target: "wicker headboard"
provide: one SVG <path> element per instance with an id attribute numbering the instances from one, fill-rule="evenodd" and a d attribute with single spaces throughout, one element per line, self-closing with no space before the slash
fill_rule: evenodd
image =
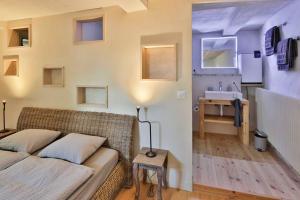
<path id="1" fill-rule="evenodd" d="M 120 158 L 125 164 L 127 175 L 126 183 L 131 185 L 132 179 L 132 171 L 131 169 L 133 157 L 133 125 L 135 118 L 134 116 L 122 115 L 109 113 L 87 112 L 68 110 L 53 109 L 29 107 L 24 107 L 21 112 L 18 120 L 17 127 L 18 131 L 31 128 L 38 129 L 45 129 L 61 131 L 65 135 L 69 133 L 80 133 L 89 135 L 100 136 L 108 138 L 105 146 L 120 151 Z"/>

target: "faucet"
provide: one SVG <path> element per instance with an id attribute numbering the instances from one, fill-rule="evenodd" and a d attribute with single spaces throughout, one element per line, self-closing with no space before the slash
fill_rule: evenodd
<path id="1" fill-rule="evenodd" d="M 232 82 L 235 87 L 239 93 L 240 92 L 241 92 L 240 88 L 238 87 L 235 81 Z"/>
<path id="2" fill-rule="evenodd" d="M 219 91 L 222 91 L 223 85 L 222 86 L 222 81 L 219 81 Z"/>

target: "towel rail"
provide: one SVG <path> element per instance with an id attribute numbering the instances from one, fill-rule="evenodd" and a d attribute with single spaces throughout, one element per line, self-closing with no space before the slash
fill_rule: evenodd
<path id="1" fill-rule="evenodd" d="M 277 27 L 283 27 L 288 25 L 288 22 L 285 22 L 280 25 Z M 292 38 L 298 41 L 300 40 L 300 36 L 297 36 L 294 38 Z"/>

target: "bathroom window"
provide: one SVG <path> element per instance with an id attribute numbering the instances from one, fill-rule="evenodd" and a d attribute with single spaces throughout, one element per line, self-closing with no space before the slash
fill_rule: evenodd
<path id="1" fill-rule="evenodd" d="M 204 69 L 225 68 L 237 68 L 237 37 L 217 37 L 213 38 L 202 38 L 201 43 L 201 67 Z"/>

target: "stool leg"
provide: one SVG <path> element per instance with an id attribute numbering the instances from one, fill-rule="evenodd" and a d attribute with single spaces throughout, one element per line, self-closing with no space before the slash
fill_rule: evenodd
<path id="1" fill-rule="evenodd" d="M 147 169 L 143 169 L 143 182 L 144 184 L 147 183 Z"/>
<path id="2" fill-rule="evenodd" d="M 134 180 L 136 188 L 135 196 L 135 200 L 139 200 L 140 196 L 140 190 L 139 175 L 139 165 L 135 163 L 134 162 L 133 168 L 133 172 Z"/>
<path id="3" fill-rule="evenodd" d="M 165 167 L 164 166 L 162 170 L 163 170 L 162 176 L 163 174 L 163 184 L 164 188 L 167 188 L 168 187 L 167 178 L 167 168 Z"/>
<path id="4" fill-rule="evenodd" d="M 157 169 L 157 177 L 158 181 L 157 192 L 157 200 L 162 200 L 162 180 L 163 174 L 162 170 L 163 172 L 162 168 L 158 168 L 160 169 Z"/>

